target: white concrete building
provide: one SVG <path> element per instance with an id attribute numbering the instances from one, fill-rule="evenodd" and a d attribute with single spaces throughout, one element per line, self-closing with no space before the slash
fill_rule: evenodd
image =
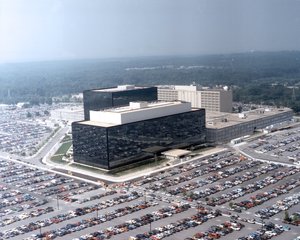
<path id="1" fill-rule="evenodd" d="M 81 121 L 84 119 L 84 115 L 83 108 L 81 107 L 74 107 L 70 108 L 63 108 L 52 110 L 50 112 L 50 118 L 56 121 L 62 121 L 67 122 L 70 124 L 73 122 L 77 121 Z"/>
<path id="2" fill-rule="evenodd" d="M 187 102 L 173 101 L 175 102 L 130 102 L 129 106 L 114 108 L 96 111 L 97 110 L 90 110 L 90 122 L 97 122 L 97 125 L 101 125 L 105 126 L 125 124 L 150 119 L 172 115 L 191 111 L 191 103 Z"/>
<path id="3" fill-rule="evenodd" d="M 205 88 L 197 88 L 197 86 L 191 85 L 192 86 L 184 85 L 157 85 L 158 91 L 158 100 L 165 101 L 171 101 L 175 100 L 184 101 L 190 102 L 193 108 L 204 108 L 208 111 L 225 112 L 232 112 L 232 91 L 228 87 L 211 89 Z"/>

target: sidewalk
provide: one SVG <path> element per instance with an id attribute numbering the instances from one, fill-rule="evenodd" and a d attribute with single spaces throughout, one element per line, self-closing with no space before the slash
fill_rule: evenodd
<path id="1" fill-rule="evenodd" d="M 62 166 L 62 165 L 54 163 L 49 160 L 49 158 L 44 159 L 44 163 L 49 166 L 68 171 L 93 177 L 98 179 L 116 183 L 119 183 L 128 181 L 149 175 L 155 173 L 169 169 L 178 166 L 203 158 L 210 155 L 225 151 L 228 148 L 220 148 L 216 147 L 216 148 L 201 152 L 201 154 L 198 154 L 200 155 L 185 161 L 169 166 L 160 165 L 141 170 L 132 171 L 131 173 L 125 174 L 122 176 L 112 176 L 106 174 L 96 173 L 95 172 L 83 169 L 79 169 L 70 165 L 70 164 Z"/>

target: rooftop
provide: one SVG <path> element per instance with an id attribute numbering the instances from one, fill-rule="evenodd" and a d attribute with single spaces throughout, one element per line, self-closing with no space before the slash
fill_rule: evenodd
<path id="1" fill-rule="evenodd" d="M 191 153 L 191 151 L 180 149 L 171 149 L 173 150 L 169 150 L 162 153 L 163 155 L 167 156 L 174 157 L 178 158 L 189 154 Z"/>
<path id="2" fill-rule="evenodd" d="M 129 106 L 120 107 L 107 109 L 98 111 L 94 110 L 90 110 L 90 121 L 82 122 L 83 124 L 99 126 L 104 127 L 108 127 L 135 122 L 157 118 L 187 112 L 192 111 L 191 107 L 191 103 L 178 101 L 167 102 L 157 101 L 155 102 L 130 102 Z"/>
<path id="3" fill-rule="evenodd" d="M 83 121 L 77 122 L 84 125 L 96 126 L 101 127 L 110 127 L 115 126 L 118 124 L 108 123 L 100 122 L 96 121 L 92 121 L 88 120 L 89 121 Z"/>
<path id="4" fill-rule="evenodd" d="M 259 108 L 261 109 L 256 109 L 254 110 L 241 113 L 235 113 L 213 112 L 206 112 L 206 127 L 210 129 L 219 129 L 231 126 L 242 123 L 248 122 L 270 116 L 273 116 L 280 113 L 287 112 L 291 112 L 292 110 L 288 108 L 277 108 L 269 109 Z"/>
<path id="5" fill-rule="evenodd" d="M 139 89 L 148 88 L 146 87 L 138 87 L 134 85 L 119 85 L 119 86 L 111 88 L 96 89 L 92 91 L 101 92 L 116 92 L 125 91 Z"/>
<path id="6" fill-rule="evenodd" d="M 51 110 L 51 112 L 58 112 L 73 113 L 82 112 L 83 114 L 83 108 L 81 107 L 73 107 L 69 108 L 66 107 L 62 108 Z"/>
<path id="7" fill-rule="evenodd" d="M 208 87 L 199 86 L 195 85 L 157 85 L 157 88 L 160 89 L 172 90 L 181 91 L 216 91 L 220 92 L 221 91 L 227 91 L 229 90 L 228 86 L 217 86 L 212 88 Z"/>
<path id="8" fill-rule="evenodd" d="M 118 107 L 105 109 L 100 111 L 106 112 L 119 113 L 126 113 L 136 111 L 141 111 L 144 109 L 155 108 L 159 108 L 169 106 L 180 105 L 183 103 L 180 101 L 174 101 L 170 102 L 162 101 L 146 102 L 142 102 L 143 101 L 139 102 L 129 102 L 131 103 L 127 106 Z"/>

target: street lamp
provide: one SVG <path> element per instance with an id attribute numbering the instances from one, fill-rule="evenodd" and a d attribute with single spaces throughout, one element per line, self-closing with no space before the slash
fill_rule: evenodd
<path id="1" fill-rule="evenodd" d="M 199 214 L 200 210 L 200 204 L 201 203 L 197 202 L 197 211 Z"/>
<path id="2" fill-rule="evenodd" d="M 147 203 L 146 200 L 146 190 L 144 188 L 144 199 L 145 205 Z"/>
<path id="3" fill-rule="evenodd" d="M 57 193 L 57 208 L 59 211 L 59 195 Z"/>
<path id="4" fill-rule="evenodd" d="M 261 229 L 263 230 L 264 225 L 264 221 L 262 217 L 261 218 L 262 225 Z"/>
<path id="5" fill-rule="evenodd" d="M 127 191 L 129 191 L 131 186 L 131 182 L 129 181 L 127 188 Z"/>

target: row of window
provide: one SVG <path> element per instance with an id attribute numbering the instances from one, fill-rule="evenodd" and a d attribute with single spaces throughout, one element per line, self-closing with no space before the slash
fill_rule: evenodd
<path id="1" fill-rule="evenodd" d="M 205 112 L 202 108 L 195 111 L 184 113 L 153 119 L 106 128 L 77 123 L 72 123 L 74 161 L 92 165 L 108 169 L 112 167 L 137 161 L 149 156 L 148 149 L 152 147 L 157 147 L 176 148 L 176 146 L 183 144 L 191 145 L 205 142 Z"/>

